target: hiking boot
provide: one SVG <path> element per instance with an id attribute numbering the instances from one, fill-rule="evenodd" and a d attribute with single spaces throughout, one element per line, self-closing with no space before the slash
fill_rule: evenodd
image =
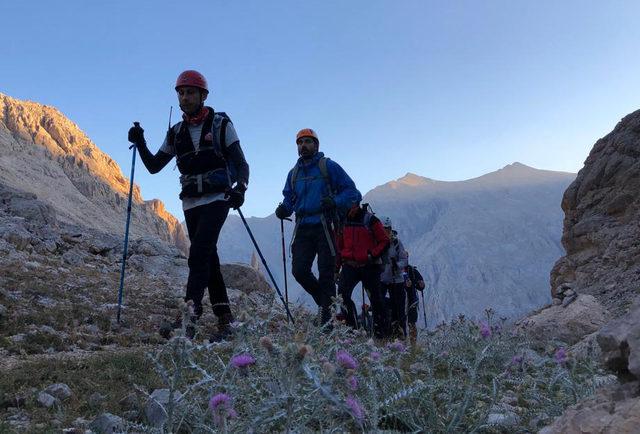
<path id="1" fill-rule="evenodd" d="M 218 325 L 216 331 L 213 332 L 209 339 L 210 343 L 229 341 L 233 339 L 234 333 L 232 329 L 229 325 Z"/>
<path id="2" fill-rule="evenodd" d="M 401 340 L 401 341 L 405 339 L 405 333 L 402 327 L 402 325 L 397 322 L 393 322 L 391 328 L 391 338 L 394 339 Z"/>
<path id="3" fill-rule="evenodd" d="M 233 339 L 233 330 L 230 324 L 234 321 L 234 319 L 231 313 L 226 313 L 218 318 L 218 324 L 215 331 L 209 339 L 210 343 L 225 341 Z"/>

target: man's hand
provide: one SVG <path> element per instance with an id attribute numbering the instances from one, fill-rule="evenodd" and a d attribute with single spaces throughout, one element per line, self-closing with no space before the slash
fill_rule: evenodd
<path id="1" fill-rule="evenodd" d="M 422 280 L 420 280 L 417 285 L 419 290 L 424 290 L 425 286 L 425 282 Z"/>
<path id="2" fill-rule="evenodd" d="M 134 122 L 134 126 L 129 129 L 128 134 L 128 141 L 137 145 L 142 145 L 146 143 L 144 136 L 144 129 L 140 126 L 138 122 Z"/>
<path id="3" fill-rule="evenodd" d="M 327 196 L 321 199 L 321 207 L 323 211 L 330 211 L 336 208 L 336 204 L 333 198 Z"/>
<path id="4" fill-rule="evenodd" d="M 240 208 L 244 202 L 244 196 L 246 189 L 244 186 L 239 183 L 236 186 L 226 192 L 225 196 L 228 200 L 228 203 L 231 208 L 236 209 Z"/>
<path id="5" fill-rule="evenodd" d="M 276 209 L 275 212 L 276 217 L 282 220 L 286 218 L 290 215 L 285 205 L 281 203 L 280 203 Z"/>

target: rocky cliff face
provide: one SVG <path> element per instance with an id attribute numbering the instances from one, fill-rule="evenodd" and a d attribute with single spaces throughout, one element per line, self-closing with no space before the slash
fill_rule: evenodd
<path id="1" fill-rule="evenodd" d="M 23 192 L 36 194 L 41 201 L 54 207 L 60 220 L 113 233 L 123 232 L 129 183 L 116 163 L 108 156 L 99 150 L 79 128 L 55 108 L 31 102 L 19 101 L 0 93 L 0 183 Z M 179 222 L 165 210 L 164 205 L 158 200 L 143 201 L 138 185 L 134 185 L 131 236 L 156 236 L 186 252 L 188 243 L 187 238 Z"/>
<path id="2" fill-rule="evenodd" d="M 640 224 L 640 115 L 640 110 L 626 116 L 607 136 L 597 141 L 575 180 L 565 192 L 562 202 L 562 208 L 565 213 L 562 243 L 567 253 L 555 265 L 551 273 L 552 294 L 556 294 L 563 283 L 569 283 L 576 292 L 593 295 L 615 315 L 621 315 L 640 291 Z"/>
<path id="3" fill-rule="evenodd" d="M 522 327 L 535 337 L 541 333 L 546 337 L 570 346 L 569 355 L 574 358 L 599 359 L 605 368 L 616 374 L 617 381 L 600 388 L 594 396 L 579 402 L 570 408 L 540 433 L 637 433 L 640 421 L 640 285 L 637 280 L 640 275 L 640 202 L 637 197 L 640 189 L 640 110 L 623 118 L 611 133 L 596 142 L 575 180 L 564 193 L 562 207 L 565 213 L 562 242 L 567 254 L 557 261 L 551 272 L 551 289 L 555 304 L 521 321 Z"/>

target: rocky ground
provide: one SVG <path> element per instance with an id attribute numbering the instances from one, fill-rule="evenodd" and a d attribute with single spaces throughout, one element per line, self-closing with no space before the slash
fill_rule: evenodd
<path id="1" fill-rule="evenodd" d="M 123 238 L 59 221 L 53 208 L 30 194 L 3 187 L 0 196 L 0 432 L 43 432 L 45 428 L 69 428 L 83 433 L 91 421 L 78 419 L 80 414 L 99 415 L 101 410 L 122 413 L 127 411 L 127 398 L 132 391 L 132 377 L 142 387 L 160 383 L 153 371 L 142 368 L 149 363 L 144 355 L 167 342 L 157 333 L 161 322 L 179 317 L 187 266 L 186 257 L 176 248 L 150 238 L 131 240 L 128 253 L 121 323 L 116 322 L 119 283 L 123 249 Z M 263 277 L 248 266 L 225 264 L 223 270 L 232 301 L 240 307 L 253 302 L 252 308 L 272 309 L 272 293 Z M 212 332 L 215 321 L 210 309 L 206 309 L 198 334 L 203 340 Z M 62 401 L 66 409 L 62 412 Z"/>

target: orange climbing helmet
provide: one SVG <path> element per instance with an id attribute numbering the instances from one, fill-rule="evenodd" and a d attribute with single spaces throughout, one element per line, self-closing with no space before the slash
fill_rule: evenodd
<path id="1" fill-rule="evenodd" d="M 296 144 L 300 138 L 305 137 L 311 137 L 315 139 L 318 144 L 319 144 L 319 138 L 317 134 L 313 129 L 309 128 L 304 128 L 299 131 L 296 136 Z"/>

